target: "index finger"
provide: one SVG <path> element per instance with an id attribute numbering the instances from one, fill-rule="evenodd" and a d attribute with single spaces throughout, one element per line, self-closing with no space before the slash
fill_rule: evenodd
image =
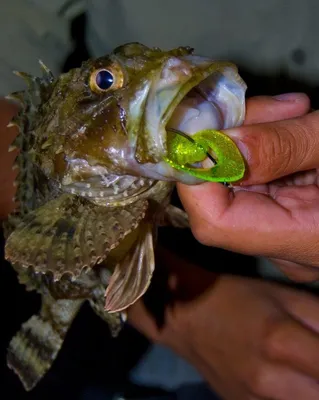
<path id="1" fill-rule="evenodd" d="M 248 172 L 242 183 L 246 185 L 267 183 L 272 181 L 297 172 L 311 170 L 319 167 L 319 110 L 306 115 L 292 119 L 252 125 L 226 130 L 225 133 L 231 137 L 236 143 L 244 156 L 248 165 Z"/>
<path id="2" fill-rule="evenodd" d="M 318 361 L 319 353 L 319 335 L 296 320 L 290 319 L 282 323 L 281 323 L 277 329 L 273 330 L 267 339 L 266 354 L 271 360 L 283 363 L 319 381 L 319 365 Z"/>
<path id="3" fill-rule="evenodd" d="M 298 117 L 304 115 L 310 111 L 310 99 L 306 94 L 300 93 L 287 93 L 282 95 L 278 95 L 273 97 L 265 96 L 257 96 L 251 97 L 246 100 L 246 112 L 244 125 L 248 125 L 260 123 L 271 122 Z"/>

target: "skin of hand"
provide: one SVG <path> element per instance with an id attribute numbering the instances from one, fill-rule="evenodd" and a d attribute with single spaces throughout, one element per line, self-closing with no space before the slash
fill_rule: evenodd
<path id="1" fill-rule="evenodd" d="M 193 235 L 203 244 L 222 248 L 243 254 L 268 257 L 277 264 L 288 277 L 297 281 L 312 281 L 319 278 L 319 119 L 319 111 L 310 112 L 310 101 L 306 95 L 290 93 L 276 98 L 253 98 L 248 100 L 245 124 L 238 128 L 225 131 L 237 144 L 246 160 L 247 166 L 247 173 L 243 180 L 231 190 L 217 183 L 207 183 L 192 187 L 179 184 L 178 189 L 180 198 L 189 216 Z"/>
<path id="2" fill-rule="evenodd" d="M 225 400 L 314 400 L 319 398 L 319 365 L 317 361 L 319 357 L 319 302 L 316 297 L 305 292 L 283 286 L 279 284 L 255 279 L 230 276 L 218 276 L 186 261 L 166 250 L 158 248 L 157 257 L 157 268 L 163 268 L 168 270 L 166 283 L 171 296 L 164 295 L 164 285 L 152 286 L 144 301 L 139 301 L 128 310 L 128 322 L 154 342 L 169 347 L 192 364 L 219 395 Z M 161 298 L 166 299 L 162 317 L 157 319 L 148 304 L 159 304 Z M 146 300 L 153 290 L 152 299 Z"/>

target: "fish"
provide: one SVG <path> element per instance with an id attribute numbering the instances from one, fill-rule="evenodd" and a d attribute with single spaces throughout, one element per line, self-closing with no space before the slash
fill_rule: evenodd
<path id="1" fill-rule="evenodd" d="M 14 169 L 17 168 L 15 208 L 3 223 L 5 242 L 5 257 L 17 274 L 18 282 L 29 291 L 36 291 L 41 297 L 41 310 L 22 325 L 8 345 L 7 364 L 19 378 L 26 391 L 31 391 L 48 372 L 62 347 L 66 334 L 84 303 L 88 302 L 97 316 L 107 323 L 113 336 L 117 337 L 125 322 L 126 310 L 145 294 L 151 282 L 155 266 L 154 249 L 156 245 L 158 227 L 170 225 L 178 229 L 190 228 L 186 211 L 171 205 L 171 196 L 177 182 L 195 186 L 207 180 L 232 182 L 242 176 L 243 166 L 238 147 L 221 130 L 241 125 L 245 117 L 245 93 L 247 88 L 235 64 L 195 54 L 193 49 L 187 46 L 166 50 L 131 42 L 117 47 L 110 54 L 85 61 L 82 65 L 56 77 L 43 62 L 39 60 L 42 76 L 35 76 L 22 72 L 14 72 L 26 81 L 27 89 L 7 95 L 8 100 L 19 102 L 19 110 L 7 127 L 17 129 L 18 133 L 8 151 L 17 151 Z"/>

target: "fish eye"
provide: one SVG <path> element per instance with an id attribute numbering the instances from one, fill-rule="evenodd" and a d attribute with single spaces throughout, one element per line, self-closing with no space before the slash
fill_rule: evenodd
<path id="1" fill-rule="evenodd" d="M 111 88 L 114 82 L 114 78 L 112 73 L 110 71 L 106 70 L 101 70 L 96 74 L 95 79 L 97 87 L 101 90 L 107 90 Z"/>
<path id="2" fill-rule="evenodd" d="M 119 68 L 102 68 L 93 72 L 90 77 L 90 82 L 89 80 L 91 90 L 96 93 L 104 93 L 112 89 L 114 90 L 119 88 L 123 86 L 123 81 L 124 79 L 123 74 Z"/>

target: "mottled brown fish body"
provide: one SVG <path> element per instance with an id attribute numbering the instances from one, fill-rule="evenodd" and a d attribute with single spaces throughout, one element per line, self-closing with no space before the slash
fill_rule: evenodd
<path id="1" fill-rule="evenodd" d="M 168 124 L 184 123 L 188 120 L 189 102 L 193 104 L 193 114 L 204 109 L 217 111 L 209 120 L 221 123 L 221 128 L 238 124 L 243 120 L 245 87 L 234 65 L 193 55 L 192 49 L 185 47 L 164 51 L 137 43 L 129 43 L 116 49 L 109 55 L 84 62 L 81 67 L 55 78 L 41 62 L 43 77 L 34 77 L 24 73 L 16 73 L 28 82 L 28 90 L 10 95 L 22 105 L 19 112 L 10 125 L 19 127 L 19 133 L 13 145 L 20 149 L 15 163 L 18 170 L 16 199 L 19 206 L 3 225 L 6 239 L 5 255 L 17 273 L 20 283 L 40 294 L 42 299 L 41 311 L 26 322 L 9 344 L 8 364 L 18 375 L 26 390 L 32 390 L 51 367 L 63 343 L 65 335 L 84 302 L 88 301 L 95 313 L 109 324 L 112 333 L 117 334 L 122 325 L 121 314 L 142 296 L 149 287 L 155 266 L 154 251 L 158 225 L 168 224 L 181 228 L 188 227 L 188 218 L 184 212 L 170 205 L 170 197 L 176 181 L 188 184 L 200 184 L 200 180 L 176 169 L 164 160 L 167 154 L 166 129 Z"/>

